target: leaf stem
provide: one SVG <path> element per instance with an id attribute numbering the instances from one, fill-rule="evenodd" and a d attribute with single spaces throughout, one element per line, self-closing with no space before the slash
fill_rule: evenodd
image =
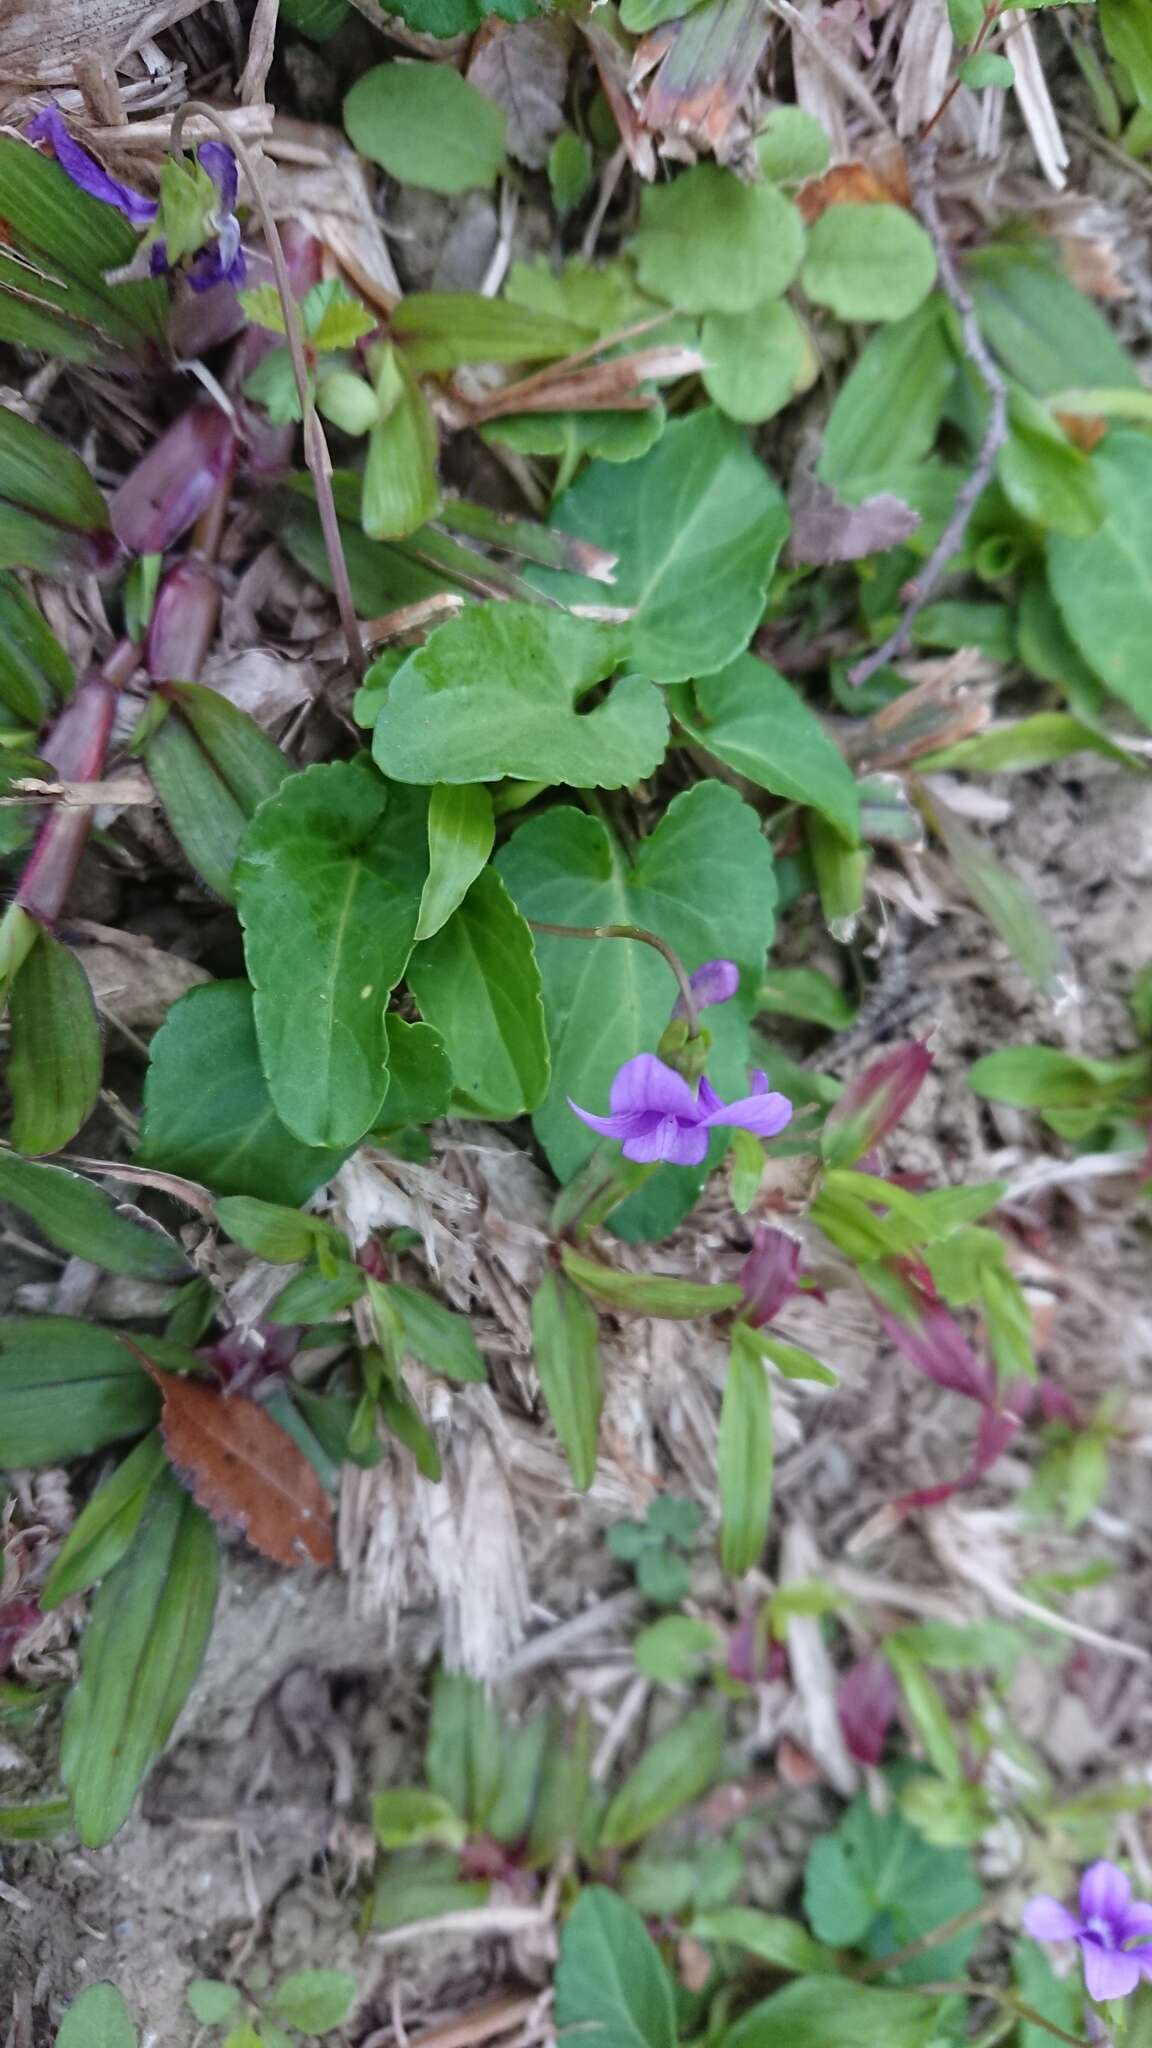
<path id="1" fill-rule="evenodd" d="M 678 954 L 659 935 L 635 925 L 573 926 L 528 918 L 527 922 L 533 930 L 551 936 L 580 940 L 623 939 L 645 943 L 660 953 L 675 976 L 685 1011 L 691 1039 L 700 1035 L 699 1013 L 689 976 Z"/>
<path id="2" fill-rule="evenodd" d="M 922 1996 L 961 1996 L 979 1998 L 1011 2012 L 1019 2019 L 1046 2032 L 1070 2048 L 1091 2048 L 1083 2036 L 1070 2033 L 1046 2018 L 1034 2008 L 1004 1987 L 982 1984 L 972 1980 L 957 1980 L 908 1986 L 908 1990 Z"/>
<path id="3" fill-rule="evenodd" d="M 884 1956 L 864 1963 L 853 1973 L 862 1981 L 880 1976 L 944 1945 L 963 1933 L 996 1917 L 1000 1901 L 994 1898 L 954 1916 L 915 1940 Z"/>
<path id="4" fill-rule="evenodd" d="M 352 669 L 359 681 L 364 676 L 366 660 L 342 543 L 332 487 L 332 463 L 324 432 L 315 404 L 306 359 L 297 303 L 293 292 L 282 243 L 253 154 L 226 115 L 205 101 L 189 100 L 177 112 L 171 129 L 170 150 L 181 154 L 185 121 L 197 114 L 212 122 L 232 149 L 245 172 L 261 224 L 282 308 L 286 338 L 302 414 L 304 458 L 313 480 L 335 597 Z"/>

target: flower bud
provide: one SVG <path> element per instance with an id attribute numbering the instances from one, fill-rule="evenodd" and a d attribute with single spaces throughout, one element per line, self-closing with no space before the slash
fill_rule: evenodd
<path id="1" fill-rule="evenodd" d="M 860 1763 L 874 1766 L 881 1762 L 888 1733 L 898 1711 L 900 1694 L 896 1678 L 886 1658 L 876 1652 L 857 1661 L 844 1676 L 838 1692 L 838 1710 L 845 1741 L 851 1755 Z"/>
<path id="2" fill-rule="evenodd" d="M 235 458 L 236 432 L 231 418 L 215 404 L 194 404 L 174 422 L 129 473 L 109 502 L 113 529 L 121 544 L 136 554 L 165 553 L 204 512 Z"/>
<path id="3" fill-rule="evenodd" d="M 753 1247 L 740 1270 L 739 1281 L 746 1302 L 741 1317 L 755 1329 L 769 1324 L 797 1288 L 801 1244 L 788 1233 L 773 1227 L 759 1226 L 754 1233 Z"/>

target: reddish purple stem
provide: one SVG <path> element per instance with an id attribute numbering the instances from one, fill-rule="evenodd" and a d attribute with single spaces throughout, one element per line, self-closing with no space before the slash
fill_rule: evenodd
<path id="1" fill-rule="evenodd" d="M 98 779 L 103 773 L 120 690 L 138 664 L 138 649 L 126 639 L 118 644 L 101 667 L 92 669 L 82 679 L 41 752 L 61 780 L 82 782 Z M 46 817 L 15 894 L 15 903 L 50 929 L 58 919 L 90 831 L 91 809 L 60 805 Z"/>

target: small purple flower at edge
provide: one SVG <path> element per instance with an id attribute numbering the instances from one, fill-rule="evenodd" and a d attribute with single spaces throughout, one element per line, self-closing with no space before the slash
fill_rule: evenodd
<path id="1" fill-rule="evenodd" d="M 689 976 L 689 984 L 698 1010 L 728 1002 L 739 988 L 740 970 L 734 962 L 724 959 L 718 959 L 704 963 Z M 677 998 L 671 1013 L 672 1020 L 687 1019 L 687 1008 L 683 994 Z"/>
<path id="2" fill-rule="evenodd" d="M 240 227 L 234 211 L 238 190 L 238 171 L 233 151 L 221 142 L 207 141 L 197 147 L 196 158 L 215 186 L 219 201 L 207 223 L 212 236 L 196 255 L 186 274 L 193 291 L 202 292 L 225 280 L 235 286 L 243 285 L 247 272 Z M 139 231 L 156 225 L 159 204 L 111 175 L 71 134 L 58 110 L 53 105 L 37 113 L 24 131 L 29 142 L 46 141 L 70 181 L 97 200 L 114 207 Z M 148 273 L 157 276 L 169 268 L 163 239 L 152 241 L 148 250 Z"/>
<path id="3" fill-rule="evenodd" d="M 726 1105 L 705 1077 L 700 1080 L 697 1091 L 682 1076 L 651 1053 L 643 1053 L 626 1062 L 615 1075 L 610 1092 L 610 1115 L 602 1116 L 588 1112 L 569 1100 L 574 1113 L 592 1130 L 621 1141 L 624 1157 L 638 1163 L 667 1162 L 680 1165 L 698 1165 L 706 1155 L 711 1130 L 718 1127 L 740 1127 L 763 1139 L 773 1137 L 791 1120 L 792 1106 L 785 1096 L 768 1091 L 767 1075 L 757 1069 L 752 1076 L 752 1094 Z"/>
<path id="4" fill-rule="evenodd" d="M 1076 1940 L 1082 1952 L 1086 1987 L 1091 1997 L 1098 2002 L 1127 1997 L 1135 1990 L 1142 1976 L 1152 1980 L 1152 1946 L 1129 1947 L 1135 1941 L 1147 1942 L 1152 1933 L 1152 1904 L 1131 1900 L 1131 1882 L 1114 1864 L 1099 1860 L 1084 1873 L 1079 1890 L 1079 1917 L 1053 1897 L 1040 1896 L 1030 1902 L 1023 1913 L 1023 1927 L 1034 1939 L 1044 1942 Z"/>

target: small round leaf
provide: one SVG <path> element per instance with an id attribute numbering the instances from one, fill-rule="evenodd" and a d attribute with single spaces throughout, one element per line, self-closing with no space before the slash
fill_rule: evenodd
<path id="1" fill-rule="evenodd" d="M 913 313 L 933 288 L 938 262 L 929 236 L 913 217 L 896 204 L 875 204 L 842 204 L 829 207 L 812 226 L 800 281 L 809 298 L 849 321 L 898 321 Z"/>
<path id="2" fill-rule="evenodd" d="M 355 83 L 344 102 L 345 129 L 356 148 L 400 181 L 444 193 L 454 193 L 491 185 L 501 168 L 505 146 L 506 115 L 445 63 L 396 62 L 375 66 Z"/>
<path id="3" fill-rule="evenodd" d="M 804 249 L 804 226 L 798 210 L 772 185 L 746 185 L 732 172 L 714 165 L 700 165 L 668 185 L 646 188 L 641 201 L 641 226 L 634 243 L 641 288 L 688 313 L 746 313 L 783 293 L 797 272 Z"/>

